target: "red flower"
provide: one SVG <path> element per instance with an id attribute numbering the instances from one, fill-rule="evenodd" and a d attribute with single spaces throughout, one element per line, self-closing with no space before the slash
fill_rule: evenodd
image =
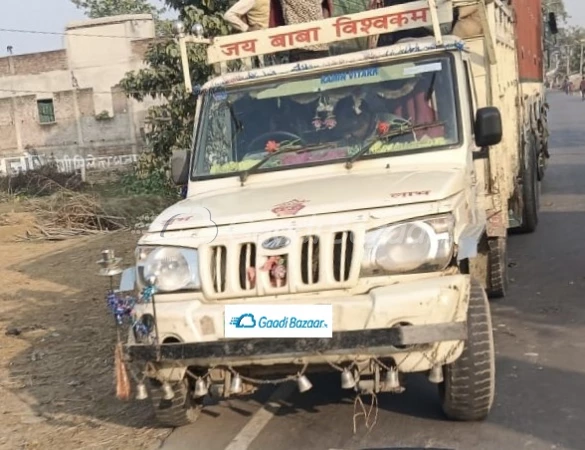
<path id="1" fill-rule="evenodd" d="M 377 126 L 377 130 L 378 134 L 383 135 L 388 133 L 390 129 L 390 124 L 386 122 L 379 122 Z"/>
<path id="2" fill-rule="evenodd" d="M 265 151 L 272 153 L 277 151 L 279 148 L 279 143 L 273 140 L 271 140 L 266 143 Z"/>
<path id="3" fill-rule="evenodd" d="M 327 118 L 324 123 L 324 124 L 327 129 L 331 129 L 335 127 L 337 124 L 337 122 L 335 118 Z"/>

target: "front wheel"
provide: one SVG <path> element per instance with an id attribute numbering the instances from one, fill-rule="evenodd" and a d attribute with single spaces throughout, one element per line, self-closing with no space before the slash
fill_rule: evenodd
<path id="1" fill-rule="evenodd" d="M 443 411 L 449 419 L 461 421 L 480 421 L 487 418 L 493 404 L 495 393 L 495 354 L 491 315 L 488 299 L 484 289 L 476 282 L 472 280 L 467 320 L 468 336 L 463 353 L 456 361 L 443 367 L 443 382 L 439 384 L 439 390 Z"/>
<path id="2" fill-rule="evenodd" d="M 157 379 L 150 379 L 149 391 L 152 404 L 156 419 L 161 425 L 174 428 L 190 424 L 194 422 L 198 419 L 202 406 L 193 400 L 189 383 L 186 377 L 182 381 L 171 384 L 175 395 L 170 401 L 163 398 L 162 384 Z"/>

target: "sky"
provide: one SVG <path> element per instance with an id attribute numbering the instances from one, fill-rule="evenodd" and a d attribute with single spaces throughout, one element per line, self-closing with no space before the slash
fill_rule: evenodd
<path id="1" fill-rule="evenodd" d="M 0 57 L 7 54 L 7 46 L 12 46 L 14 54 L 32 53 L 63 48 L 63 35 L 36 34 L 32 33 L 2 31 L 2 29 L 23 30 L 62 33 L 67 23 L 84 18 L 83 12 L 79 10 L 68 0 L 0 0 L 2 4 L 2 14 L 0 14 Z M 569 20 L 570 24 L 585 26 L 585 0 L 564 0 L 568 13 L 573 17 Z M 163 0 L 151 0 L 155 3 L 161 4 Z"/>
<path id="2" fill-rule="evenodd" d="M 7 46 L 13 46 L 13 54 L 35 53 L 43 51 L 60 49 L 64 47 L 62 35 L 37 34 L 31 33 L 1 31 L 7 29 L 63 33 L 67 23 L 85 18 L 83 11 L 78 9 L 68 0 L 0 0 L 2 11 L 0 15 L 0 57 L 7 55 Z M 163 0 L 152 0 L 153 4 L 161 5 Z"/>
<path id="3" fill-rule="evenodd" d="M 564 0 L 565 6 L 569 15 L 572 16 L 568 21 L 570 25 L 574 25 L 585 26 L 585 2 L 582 0 Z"/>

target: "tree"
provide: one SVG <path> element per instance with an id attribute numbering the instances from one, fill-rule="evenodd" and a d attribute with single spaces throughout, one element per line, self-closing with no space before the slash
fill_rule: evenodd
<path id="1" fill-rule="evenodd" d="M 157 8 L 148 0 L 71 0 L 77 8 L 85 10 L 86 15 L 90 18 L 98 18 L 118 15 L 131 14 L 152 14 L 155 19 L 159 18 L 161 14 L 165 12 L 165 8 Z"/>
<path id="2" fill-rule="evenodd" d="M 126 94 L 136 100 L 141 101 L 148 97 L 165 100 L 161 105 L 150 108 L 146 120 L 148 125 L 147 136 L 151 149 L 162 161 L 166 161 L 173 149 L 185 149 L 191 146 L 196 101 L 195 96 L 186 93 L 184 84 L 179 47 L 172 38 L 158 39 L 150 46 L 145 55 L 146 68 L 128 73 L 120 83 Z M 191 29 L 194 24 L 199 23 L 203 26 L 208 37 L 228 34 L 228 27 L 221 16 L 227 8 L 229 2 L 222 0 L 167 0 L 167 5 L 179 11 L 179 17 L 185 24 L 187 29 Z M 202 84 L 213 74 L 207 63 L 206 48 L 202 46 L 188 45 L 188 53 L 193 85 Z"/>
<path id="3" fill-rule="evenodd" d="M 570 16 L 568 14 L 565 7 L 564 0 L 545 0 L 541 3 L 543 3 L 543 8 L 546 13 L 554 12 L 556 16 L 558 21 L 565 23 Z"/>
<path id="4" fill-rule="evenodd" d="M 585 49 L 585 29 L 578 26 L 572 26 L 560 29 L 557 39 L 557 44 L 555 48 L 556 54 L 559 61 L 559 74 L 575 74 L 581 72 L 580 66 L 582 61 L 581 55 L 581 51 Z M 567 60 L 569 64 L 569 70 L 567 70 Z M 583 62 L 585 63 L 585 54 Z"/>

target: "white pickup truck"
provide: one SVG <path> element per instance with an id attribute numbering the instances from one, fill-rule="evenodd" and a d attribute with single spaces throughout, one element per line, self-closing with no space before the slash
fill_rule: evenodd
<path id="1" fill-rule="evenodd" d="M 125 346 L 129 359 L 143 370 L 148 382 L 138 388 L 144 400 L 146 387 L 160 421 L 173 427 L 194 421 L 206 395 L 225 397 L 251 392 L 261 380 L 277 383 L 297 379 L 301 392 L 309 389 L 312 372 L 339 370 L 342 388 L 368 393 L 403 391 L 401 376 L 415 372 L 427 372 L 448 419 L 481 420 L 488 416 L 495 394 L 494 344 L 488 293 L 496 297 L 505 294 L 505 240 L 515 216 L 519 225 L 534 229 L 537 155 L 546 142 L 543 92 L 521 95 L 512 11 L 500 2 L 423 0 L 310 23 L 208 39 L 201 36 L 185 36 L 183 26 L 176 27 L 184 56 L 188 42 L 208 46 L 209 61 L 221 72 L 198 91 L 193 150 L 173 155 L 175 182 L 188 185 L 188 197 L 163 212 L 140 239 L 135 266 L 124 271 L 120 288 L 123 294 L 134 292 L 138 300 L 132 311 L 135 322 Z M 431 36 L 295 64 L 253 66 L 253 59 L 313 43 L 332 43 L 422 27 L 432 30 Z M 464 37 L 440 33 L 453 23 L 461 7 L 472 5 L 482 27 L 480 34 Z M 250 67 L 236 72 L 227 71 L 230 61 L 242 61 Z M 188 63 L 184 58 L 186 83 L 191 88 Z"/>

